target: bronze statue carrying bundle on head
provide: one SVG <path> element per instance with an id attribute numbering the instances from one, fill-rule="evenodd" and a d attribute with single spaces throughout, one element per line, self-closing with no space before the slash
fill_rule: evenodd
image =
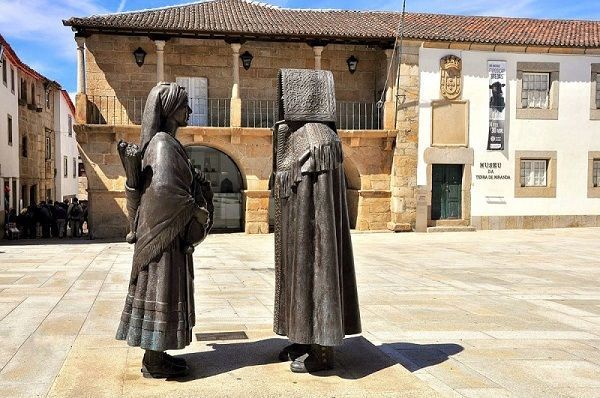
<path id="1" fill-rule="evenodd" d="M 292 343 L 280 353 L 280 360 L 292 360 L 291 367 L 292 372 L 309 372 L 333 368 L 333 347 L 341 344 L 345 335 L 360 333 L 361 328 L 347 205 L 341 141 L 336 132 L 335 119 L 335 98 L 333 76 L 331 71 L 284 69 L 279 72 L 278 98 L 279 102 L 279 121 L 275 124 L 273 134 L 273 169 L 272 190 L 275 202 L 275 261 L 276 283 L 274 315 L 274 331 L 289 338 Z"/>
<path id="2" fill-rule="evenodd" d="M 163 378 L 185 376 L 189 370 L 183 359 L 170 356 L 164 351 L 184 348 L 192 341 L 192 329 L 195 323 L 193 284 L 194 275 L 192 257 L 193 247 L 202 241 L 209 232 L 213 219 L 212 191 L 204 176 L 193 169 L 184 148 L 175 137 L 177 129 L 182 126 L 186 126 L 190 111 L 187 91 L 174 83 L 159 83 L 149 93 L 143 116 L 139 149 L 129 144 L 119 142 L 119 149 L 127 176 L 126 190 L 131 229 L 127 241 L 135 242 L 135 246 L 129 288 L 116 337 L 120 340 L 126 340 L 130 346 L 138 346 L 145 350 L 142 371 L 144 377 Z"/>

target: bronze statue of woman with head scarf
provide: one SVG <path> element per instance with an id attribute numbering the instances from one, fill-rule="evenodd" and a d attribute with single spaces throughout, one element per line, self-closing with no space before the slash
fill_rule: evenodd
<path id="1" fill-rule="evenodd" d="M 193 168 L 182 145 L 175 137 L 178 127 L 186 126 L 190 111 L 187 91 L 174 83 L 159 83 L 149 94 L 144 111 L 141 129 L 140 161 L 139 171 L 127 170 L 126 194 L 132 230 L 127 240 L 135 245 L 130 283 L 116 338 L 145 350 L 142 369 L 144 377 L 162 378 L 184 376 L 189 372 L 185 360 L 166 354 L 166 350 L 181 349 L 190 344 L 192 339 L 192 329 L 195 323 L 193 284 L 194 275 L 192 257 L 193 247 L 202 241 L 208 233 L 212 224 L 213 210 L 210 183 L 206 181 L 203 175 Z"/>

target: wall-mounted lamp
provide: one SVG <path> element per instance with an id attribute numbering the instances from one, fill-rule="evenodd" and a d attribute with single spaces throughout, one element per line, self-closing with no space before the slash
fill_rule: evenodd
<path id="1" fill-rule="evenodd" d="M 147 53 L 140 47 L 138 47 L 133 53 L 136 63 L 140 68 L 144 63 L 145 57 Z"/>
<path id="2" fill-rule="evenodd" d="M 350 71 L 351 75 L 352 74 L 356 71 L 358 62 L 358 59 L 352 55 L 347 59 L 348 70 Z"/>
<path id="3" fill-rule="evenodd" d="M 244 53 L 240 55 L 241 61 L 242 59 L 242 64 L 245 70 L 247 70 L 250 68 L 253 57 L 252 54 L 247 51 L 244 52 Z"/>

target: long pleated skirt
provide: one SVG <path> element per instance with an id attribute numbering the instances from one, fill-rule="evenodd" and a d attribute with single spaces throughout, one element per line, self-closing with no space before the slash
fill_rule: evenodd
<path id="1" fill-rule="evenodd" d="M 340 345 L 345 335 L 361 333 L 361 326 L 347 205 L 344 173 L 341 167 L 323 172 L 305 174 L 289 197 L 278 200 L 281 223 L 276 230 L 275 238 L 281 246 L 281 255 L 276 257 L 276 289 L 274 331 L 278 334 L 288 336 L 292 342 L 328 346 Z"/>
<path id="2" fill-rule="evenodd" d="M 149 350 L 162 351 L 183 348 L 191 343 L 192 337 L 192 329 L 195 323 L 193 284 L 193 265 L 191 255 L 185 255 L 179 238 L 176 238 L 167 250 L 162 255 L 158 261 L 152 262 L 138 273 L 137 278 L 131 280 L 120 322 L 116 336 L 117 340 L 126 340 L 129 346 L 137 346 Z"/>

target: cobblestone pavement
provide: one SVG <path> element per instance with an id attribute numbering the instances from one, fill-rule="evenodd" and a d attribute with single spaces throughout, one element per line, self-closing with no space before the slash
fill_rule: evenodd
<path id="1" fill-rule="evenodd" d="M 337 370 L 314 376 L 291 374 L 287 364 L 276 362 L 276 354 L 286 341 L 270 332 L 273 306 L 273 235 L 212 235 L 195 252 L 197 332 L 245 332 L 248 339 L 227 340 L 222 336 L 204 336 L 182 352 L 194 370 L 185 382 L 142 379 L 139 370 L 142 351 L 113 339 L 127 287 L 132 250 L 126 243 L 79 242 L 68 244 L 60 240 L 32 246 L 21 242 L 0 246 L 0 397 L 66 396 L 79 397 L 151 396 L 264 397 L 340 396 L 559 397 L 600 397 L 600 228 L 514 231 L 481 231 L 470 233 L 416 234 L 369 233 L 353 235 L 364 334 L 352 337 L 337 351 Z"/>

